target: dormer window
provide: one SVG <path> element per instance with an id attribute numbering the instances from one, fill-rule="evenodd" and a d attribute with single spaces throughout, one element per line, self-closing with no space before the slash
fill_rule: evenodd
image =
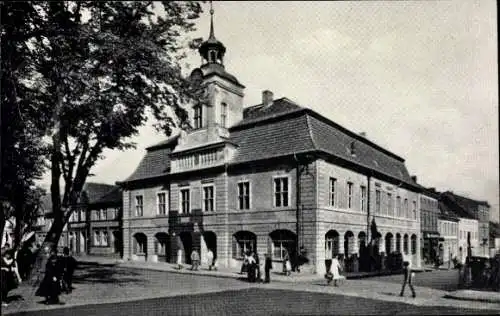
<path id="1" fill-rule="evenodd" d="M 356 152 L 355 143 L 354 141 L 350 143 L 350 153 L 352 156 L 356 156 Z"/>
<path id="2" fill-rule="evenodd" d="M 194 127 L 195 129 L 199 129 L 202 128 L 202 106 L 200 105 L 198 105 L 194 107 Z"/>

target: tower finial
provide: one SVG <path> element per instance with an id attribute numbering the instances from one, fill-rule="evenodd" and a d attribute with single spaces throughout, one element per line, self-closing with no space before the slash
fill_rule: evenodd
<path id="1" fill-rule="evenodd" d="M 214 12 L 212 4 L 212 1 L 210 1 L 210 13 L 211 17 L 210 32 L 209 38 L 215 38 L 214 34 L 213 19 Z"/>

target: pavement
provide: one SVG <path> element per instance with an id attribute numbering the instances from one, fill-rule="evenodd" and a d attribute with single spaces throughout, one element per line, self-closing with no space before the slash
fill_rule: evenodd
<path id="1" fill-rule="evenodd" d="M 398 297 L 401 285 L 397 281 L 397 276 L 393 276 L 393 282 L 380 281 L 391 277 L 356 279 L 347 279 L 340 287 L 328 286 L 322 276 L 303 273 L 293 273 L 289 277 L 276 272 L 271 275 L 271 284 L 247 283 L 246 276 L 227 269 L 212 271 L 202 267 L 199 271 L 191 271 L 188 267 L 178 270 L 173 264 L 142 262 L 125 262 L 116 259 L 94 258 L 88 257 L 80 260 L 81 265 L 75 276 L 75 289 L 73 294 L 61 296 L 66 305 L 41 305 L 42 298 L 34 297 L 36 287 L 24 284 L 10 293 L 14 299 L 7 308 L 3 308 L 2 313 L 7 314 L 23 311 L 48 310 L 93 304 L 105 304 L 171 297 L 179 297 L 215 293 L 231 290 L 236 291 L 255 288 L 260 288 L 269 290 L 298 291 L 306 293 L 340 295 L 348 297 L 389 302 L 393 304 L 402 303 L 420 307 L 429 306 L 452 308 L 474 309 L 500 312 L 500 293 L 496 292 L 463 291 L 448 291 L 422 286 L 416 281 L 417 298 L 411 298 L 407 288 L 406 297 Z M 428 274 L 445 273 L 444 271 L 435 271 Z"/>

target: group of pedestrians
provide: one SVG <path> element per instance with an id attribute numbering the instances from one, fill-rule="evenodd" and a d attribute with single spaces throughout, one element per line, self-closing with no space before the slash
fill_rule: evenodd
<path id="1" fill-rule="evenodd" d="M 260 258 L 257 252 L 247 251 L 244 255 L 244 260 L 239 274 L 247 273 L 247 277 L 248 281 L 252 283 L 259 282 L 270 283 L 270 272 L 272 269 L 272 260 L 270 255 L 266 254 L 264 263 L 264 267 L 265 277 L 262 281 L 261 269 L 261 265 Z"/>
<path id="2" fill-rule="evenodd" d="M 60 304 L 59 296 L 63 291 L 67 294 L 72 293 L 72 283 L 73 275 L 77 265 L 76 259 L 70 255 L 69 248 L 65 247 L 63 250 L 63 256 L 59 256 L 56 247 L 52 249 L 46 264 L 44 277 L 35 295 L 40 296 L 45 298 L 45 304 Z"/>
<path id="3" fill-rule="evenodd" d="M 198 270 L 201 265 L 201 258 L 199 253 L 197 249 L 193 249 L 190 255 L 191 263 L 191 270 L 194 271 L 198 271 Z M 208 248 L 206 256 L 208 269 L 209 271 L 216 270 L 217 270 L 217 264 L 216 259 L 212 250 Z M 177 252 L 177 269 L 182 269 L 183 267 L 183 263 L 182 265 L 183 259 L 183 252 L 180 248 Z"/>

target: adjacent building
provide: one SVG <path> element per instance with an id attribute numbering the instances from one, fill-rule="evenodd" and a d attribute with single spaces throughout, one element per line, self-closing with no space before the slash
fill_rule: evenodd
<path id="1" fill-rule="evenodd" d="M 443 264 L 452 266 L 451 261 L 456 257 L 458 261 L 461 257 L 459 250 L 459 222 L 460 220 L 455 213 L 448 208 L 443 202 L 439 202 L 439 207 L 440 213 L 438 221 L 439 231 L 440 236 L 439 240 L 438 253 L 439 257 Z"/>
<path id="2" fill-rule="evenodd" d="M 438 208 L 439 195 L 434 188 L 425 188 L 419 196 L 420 200 L 420 224 L 422 240 L 422 255 L 423 263 L 426 264 L 433 265 L 439 253 L 439 247 L 440 233 L 438 220 L 440 215 L 439 206 Z"/>
<path id="3" fill-rule="evenodd" d="M 119 183 L 123 190 L 124 258 L 131 260 L 176 262 L 178 255 L 184 263 L 189 263 L 192 249 L 200 250 L 202 262 L 206 262 L 206 249 L 212 249 L 220 266 L 240 268 L 245 251 L 255 250 L 262 256 L 267 253 L 276 261 L 281 262 L 287 253 L 303 253 L 308 259 L 307 269 L 320 274 L 325 271 L 325 261 L 338 254 L 348 259 L 359 257 L 370 239 L 370 222 L 375 218 L 381 237 L 377 242 L 381 253 L 401 252 L 412 259 L 414 266 L 420 266 L 420 202 L 418 194 L 421 189 L 410 176 L 402 158 L 375 144 L 363 136 L 348 130 L 323 116 L 286 98 L 275 99 L 271 91 L 263 91 L 261 104 L 243 108 L 244 87 L 224 66 L 225 46 L 216 39 L 211 25 L 210 37 L 198 49 L 204 63 L 192 72 L 191 77 L 206 93 L 206 100 L 187 107 L 192 128 L 147 149 L 144 157 L 130 177 Z"/>
<path id="4" fill-rule="evenodd" d="M 478 242 L 474 253 L 478 256 L 489 257 L 489 217 L 490 219 L 489 211 L 490 205 L 485 201 L 479 201 L 455 194 L 453 192 L 447 191 L 441 195 L 443 200 L 452 205 L 454 205 L 455 209 L 459 209 L 469 217 L 477 220 L 478 226 L 478 233 L 475 239 Z"/>

